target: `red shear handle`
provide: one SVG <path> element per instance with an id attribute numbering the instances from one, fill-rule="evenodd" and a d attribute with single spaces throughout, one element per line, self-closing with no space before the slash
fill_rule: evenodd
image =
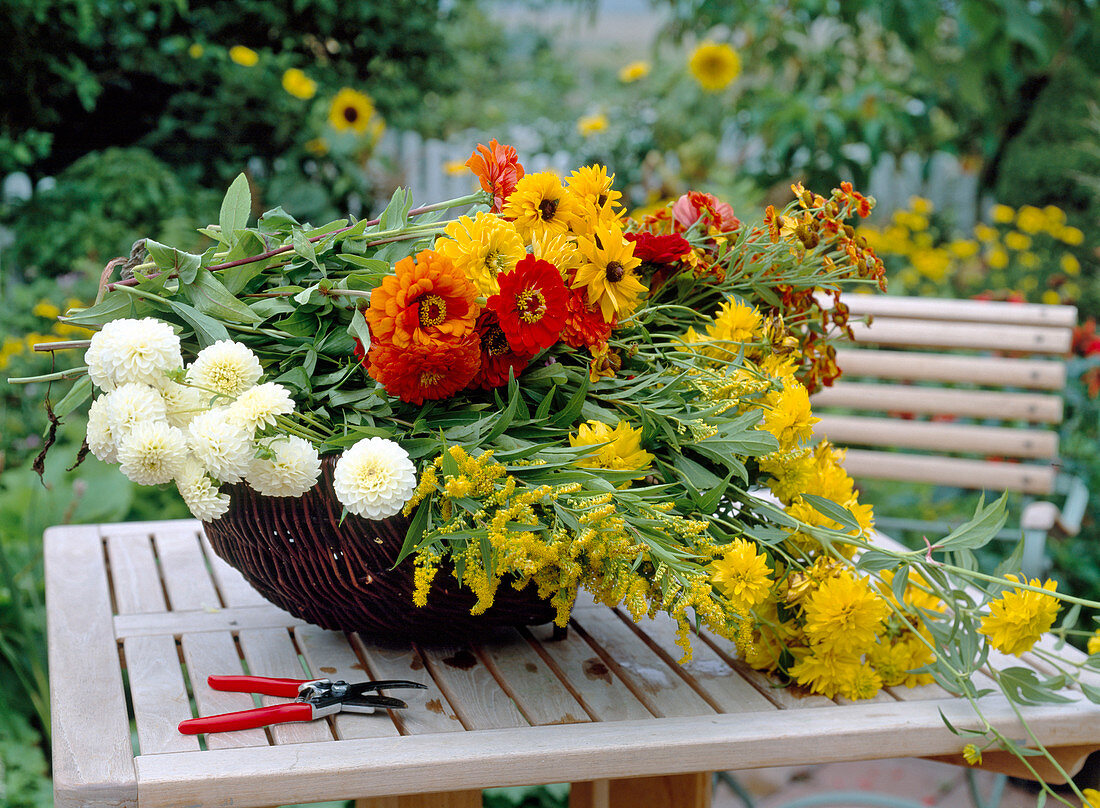
<path id="1" fill-rule="evenodd" d="M 293 698 L 298 696 L 298 689 L 301 684 L 310 680 L 306 680 L 240 675 L 212 675 L 208 677 L 208 685 L 214 690 L 240 692 L 249 692 L 267 695 Z"/>
<path id="2" fill-rule="evenodd" d="M 266 726 L 272 724 L 313 720 L 313 707 L 306 703 L 292 703 L 264 707 L 219 715 L 187 719 L 179 724 L 178 729 L 180 733 L 192 735 L 202 733 L 236 730 Z"/>

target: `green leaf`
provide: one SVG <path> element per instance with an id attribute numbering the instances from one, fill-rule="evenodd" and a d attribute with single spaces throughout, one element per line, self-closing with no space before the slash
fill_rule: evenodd
<path id="1" fill-rule="evenodd" d="M 941 718 L 944 723 L 951 733 L 955 735 L 960 735 L 959 731 L 948 719 L 940 708 L 938 711 Z"/>
<path id="2" fill-rule="evenodd" d="M 373 271 L 378 273 L 389 274 L 391 270 L 391 266 L 388 262 L 373 258 L 368 258 L 363 256 L 347 253 L 340 253 L 335 257 L 349 264 Z"/>
<path id="3" fill-rule="evenodd" d="M 1034 670 L 1022 667 L 1011 667 L 1000 671 L 998 679 L 1003 690 L 1010 700 L 1019 704 L 1032 705 L 1047 703 L 1071 703 L 1071 698 L 1059 695 L 1054 691 L 1059 687 L 1064 685 L 1063 677 L 1040 680 Z"/>
<path id="4" fill-rule="evenodd" d="M 544 421 L 553 405 L 556 391 L 557 391 L 557 385 L 552 385 L 549 391 L 543 397 L 541 402 L 537 408 L 534 418 L 535 421 L 540 422 Z"/>
<path id="5" fill-rule="evenodd" d="M 371 344 L 371 340 L 369 328 L 365 320 L 363 312 L 357 308 L 353 312 L 351 321 L 347 328 L 347 333 L 360 341 L 364 351 L 370 350 Z"/>
<path id="6" fill-rule="evenodd" d="M 857 567 L 862 570 L 869 572 L 878 572 L 884 570 L 895 568 L 899 564 L 899 560 L 894 556 L 879 550 L 871 550 L 864 553 L 858 558 Z"/>
<path id="7" fill-rule="evenodd" d="M 123 292 L 113 292 L 108 294 L 98 303 L 75 314 L 62 317 L 61 321 L 67 324 L 86 326 L 101 326 L 108 322 L 118 319 L 128 317 L 140 318 L 153 311 L 154 307 L 145 301 L 141 301 Z"/>
<path id="8" fill-rule="evenodd" d="M 260 217 L 258 223 L 259 229 L 266 232 L 289 233 L 293 228 L 302 226 L 297 220 L 280 206 L 265 212 Z"/>
<path id="9" fill-rule="evenodd" d="M 292 243 L 296 254 L 307 260 L 319 269 L 321 268 L 317 258 L 316 251 L 312 242 L 306 237 L 302 231 L 297 229 L 292 232 Z"/>
<path id="10" fill-rule="evenodd" d="M 851 531 L 858 531 L 862 529 L 851 511 L 828 499 L 815 494 L 802 493 L 802 498 L 816 510 Z"/>
<path id="11" fill-rule="evenodd" d="M 950 551 L 980 548 L 989 542 L 1003 527 L 1007 519 L 1007 492 L 996 501 L 988 506 L 984 506 L 984 496 L 980 499 L 973 518 L 955 530 L 945 538 L 937 543 L 942 549 Z"/>
<path id="12" fill-rule="evenodd" d="M 182 283 L 191 283 L 201 268 L 201 256 L 172 248 L 148 238 L 145 243 L 146 249 L 158 268 L 176 273 L 180 279 Z"/>
<path id="13" fill-rule="evenodd" d="M 191 284 L 181 284 L 181 289 L 186 291 L 188 297 L 198 310 L 220 320 L 253 325 L 259 323 L 261 318 L 244 303 L 231 294 L 212 273 L 204 272 L 196 276 Z"/>
<path id="14" fill-rule="evenodd" d="M 417 546 L 424 534 L 430 509 L 430 497 L 426 497 L 419 505 L 407 530 L 405 539 L 392 569 L 396 568 Z"/>
<path id="15" fill-rule="evenodd" d="M 76 380 L 76 381 L 66 394 L 53 408 L 56 416 L 62 418 L 74 410 L 92 395 L 93 385 L 89 376 L 85 375 Z"/>
<path id="16" fill-rule="evenodd" d="M 220 322 L 189 305 L 177 300 L 168 300 L 169 305 L 173 310 L 177 314 L 191 326 L 201 349 L 209 346 L 220 340 L 229 340 L 229 335 L 224 325 Z"/>
<path id="17" fill-rule="evenodd" d="M 251 211 L 251 191 L 246 175 L 242 172 L 232 182 L 221 204 L 219 220 L 221 234 L 219 240 L 231 249 L 235 242 L 235 231 L 245 228 Z"/>
<path id="18" fill-rule="evenodd" d="M 1094 686 L 1079 681 L 1079 685 L 1086 698 L 1093 703 L 1100 704 L 1100 687 Z"/>
<path id="19" fill-rule="evenodd" d="M 394 192 L 388 205 L 379 217 L 380 221 L 378 226 L 380 231 L 396 229 L 408 225 L 408 214 L 412 206 L 412 194 L 410 189 L 398 187 Z"/>
<path id="20" fill-rule="evenodd" d="M 293 387 L 297 390 L 306 393 L 311 392 L 312 388 L 311 380 L 309 375 L 301 365 L 296 365 L 274 379 L 273 381 Z"/>

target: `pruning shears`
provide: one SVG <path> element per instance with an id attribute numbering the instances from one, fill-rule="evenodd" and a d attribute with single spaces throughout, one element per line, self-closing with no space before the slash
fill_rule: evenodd
<path id="1" fill-rule="evenodd" d="M 182 734 L 194 734 L 254 728 L 273 724 L 310 721 L 340 712 L 373 713 L 375 708 L 396 709 L 408 707 L 404 701 L 373 692 L 384 689 L 401 688 L 427 689 L 425 684 L 407 680 L 381 680 L 350 684 L 342 680 L 318 679 L 306 680 L 240 675 L 213 675 L 208 678 L 208 685 L 214 690 L 253 693 L 294 698 L 295 702 L 267 706 L 235 712 L 183 720 L 177 728 Z"/>

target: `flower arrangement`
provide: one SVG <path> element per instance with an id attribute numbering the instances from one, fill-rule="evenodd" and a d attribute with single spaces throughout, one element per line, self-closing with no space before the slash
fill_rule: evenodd
<path id="1" fill-rule="evenodd" d="M 52 375 L 77 380 L 54 411 L 62 417 L 92 396 L 86 449 L 141 484 L 174 484 L 196 517 L 213 523 L 234 507 L 224 485 L 243 483 L 265 497 L 299 497 L 319 483 L 323 463 L 334 462 L 332 489 L 347 519 L 408 520 L 399 560 L 413 568 L 412 611 L 427 604 L 436 576 L 448 576 L 475 596 L 473 614 L 489 610 L 502 587 L 534 586 L 564 626 L 580 587 L 638 618 L 662 610 L 676 619 L 686 660 L 699 625 L 734 641 L 747 664 L 826 697 L 871 698 L 883 687 L 936 682 L 975 701 L 980 696 L 969 676 L 994 652 L 1021 655 L 1052 627 L 1064 599 L 1053 582 L 974 572 L 971 553 L 1004 525 L 1004 501 L 980 507 L 973 520 L 924 552 L 897 552 L 873 545 L 873 515 L 842 468 L 843 452 L 814 436 L 809 394 L 838 376 L 831 340 L 847 329 L 842 285 L 881 286 L 884 265 L 847 220 L 866 217 L 874 203 L 846 183 L 825 197 L 795 185 L 793 202 L 750 223 L 708 193 L 690 193 L 638 221 L 626 216 L 606 167 L 586 165 L 566 177 L 525 171 L 514 149 L 491 141 L 467 161 L 483 188 L 471 196 L 413 209 L 410 193 L 400 188 L 379 219 L 311 226 L 276 208 L 248 227 L 250 196 L 243 176 L 229 188 L 218 224 L 202 230 L 218 243 L 199 256 L 147 241 L 147 258 L 125 279 L 103 282 L 96 304 L 67 312 L 63 322 L 100 329 L 91 340 L 55 345 L 83 349 L 86 367 Z M 1084 669 L 1067 665 L 1046 683 L 1020 667 L 993 672 L 1007 693 L 1038 701 Z M 985 725 L 973 750 L 1017 743 Z"/>

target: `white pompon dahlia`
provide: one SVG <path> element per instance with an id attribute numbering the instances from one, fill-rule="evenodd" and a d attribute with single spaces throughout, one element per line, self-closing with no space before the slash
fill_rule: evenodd
<path id="1" fill-rule="evenodd" d="M 106 396 L 106 413 L 116 445 L 131 431 L 136 424 L 149 421 L 164 421 L 166 417 L 166 408 L 164 399 L 158 390 L 148 385 L 132 382 L 119 385 Z"/>
<path id="2" fill-rule="evenodd" d="M 106 392 L 124 383 L 156 384 L 168 372 L 182 368 L 182 359 L 179 339 L 169 324 L 152 318 L 115 320 L 107 323 L 93 336 L 85 357 L 89 375 L 94 384 Z"/>
<path id="3" fill-rule="evenodd" d="M 96 458 L 108 463 L 114 463 L 118 462 L 117 453 L 117 444 L 110 424 L 108 395 L 101 395 L 94 400 L 89 409 L 86 438 L 89 449 Z"/>
<path id="4" fill-rule="evenodd" d="M 237 399 L 229 408 L 229 416 L 239 422 L 251 433 L 265 426 L 275 426 L 277 415 L 288 415 L 294 412 L 294 403 L 285 387 L 273 382 L 268 382 L 251 388 L 240 394 Z"/>
<path id="5" fill-rule="evenodd" d="M 230 497 L 226 494 L 221 493 L 199 462 L 189 457 L 185 462 L 182 470 L 177 476 L 175 481 L 182 498 L 192 514 L 197 518 L 206 522 L 213 521 L 219 518 L 229 509 Z"/>
<path id="6" fill-rule="evenodd" d="M 186 376 L 188 382 L 210 391 L 234 398 L 255 385 L 262 375 L 262 368 L 255 354 L 245 345 L 229 340 L 220 340 L 200 351 L 195 360 L 188 368 Z"/>
<path id="7" fill-rule="evenodd" d="M 299 497 L 314 486 L 320 474 L 320 458 L 316 448 L 307 440 L 296 436 L 278 436 L 264 440 L 261 444 L 272 456 L 253 458 L 245 481 L 256 491 L 264 496 Z"/>
<path id="8" fill-rule="evenodd" d="M 170 482 L 182 472 L 188 456 L 187 440 L 183 432 L 164 421 L 144 421 L 134 425 L 128 435 L 119 441 L 117 454 L 121 471 L 133 482 L 143 485 L 157 485 Z"/>
<path id="9" fill-rule="evenodd" d="M 166 379 L 157 386 L 164 400 L 165 404 L 168 423 L 181 429 L 186 429 L 192 419 L 197 415 L 209 409 L 209 403 L 211 396 L 202 392 L 196 388 Z"/>
<path id="10" fill-rule="evenodd" d="M 336 464 L 334 475 L 334 488 L 337 499 L 352 513 L 375 521 L 396 515 L 410 498 L 417 487 L 416 470 L 407 452 L 395 442 L 379 437 L 373 437 L 359 441 L 341 455 Z"/>
<path id="11" fill-rule="evenodd" d="M 188 425 L 188 441 L 193 454 L 211 476 L 222 482 L 234 483 L 241 481 L 246 474 L 254 454 L 251 437 L 240 424 L 228 417 L 228 407 L 218 407 L 194 417 Z"/>

